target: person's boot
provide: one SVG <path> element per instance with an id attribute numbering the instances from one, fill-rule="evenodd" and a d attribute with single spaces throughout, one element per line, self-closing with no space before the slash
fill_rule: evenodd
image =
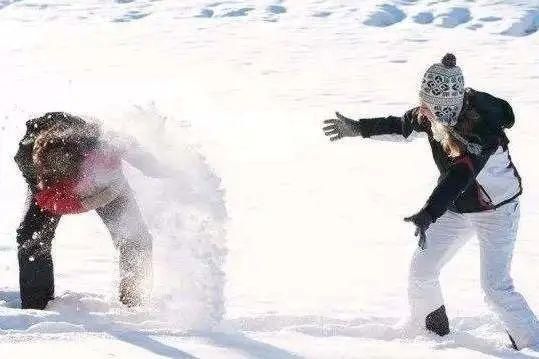
<path id="1" fill-rule="evenodd" d="M 38 290 L 33 290 L 33 295 L 31 296 L 26 295 L 21 298 L 21 309 L 34 309 L 41 310 L 45 309 L 48 303 L 54 299 L 54 296 L 47 292 L 41 292 Z"/>
<path id="2" fill-rule="evenodd" d="M 144 297 L 141 289 L 140 283 L 132 277 L 128 277 L 126 278 L 122 278 L 120 282 L 120 289 L 119 298 L 120 302 L 129 307 L 139 306 L 142 305 L 144 301 L 143 297 Z"/>
<path id="3" fill-rule="evenodd" d="M 144 250 L 120 248 L 120 296 L 120 301 L 124 304 L 129 307 L 144 305 L 148 303 L 150 299 L 152 275 L 151 250 Z"/>
<path id="4" fill-rule="evenodd" d="M 425 323 L 428 330 L 431 331 L 440 336 L 444 336 L 450 333 L 448 319 L 444 305 L 427 315 Z"/>

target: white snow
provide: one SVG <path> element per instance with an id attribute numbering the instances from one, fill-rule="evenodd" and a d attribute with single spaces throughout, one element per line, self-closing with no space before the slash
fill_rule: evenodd
<path id="1" fill-rule="evenodd" d="M 429 358 L 538 357 L 534 351 L 512 352 L 503 328 L 483 302 L 479 286 L 477 243 L 472 240 L 444 270 L 442 280 L 453 334 L 439 339 L 407 324 L 406 278 L 409 259 L 416 245 L 412 228 L 401 220 L 421 207 L 435 183 L 436 173 L 426 141 L 399 144 L 352 139 L 330 144 L 321 131 L 321 122 L 337 111 L 355 117 L 401 114 L 416 103 L 419 80 L 426 67 L 449 51 L 455 52 L 468 85 L 510 100 L 518 120 L 509 132 L 512 155 L 524 180 L 521 226 L 512 271 L 516 285 L 537 313 L 539 308 L 537 225 L 539 218 L 539 170 L 536 163 L 539 102 L 536 89 L 539 78 L 538 1 L 415 1 L 243 0 L 214 2 L 210 1 L 0 0 L 0 66 L 2 73 L 0 108 L 0 352 L 2 359 L 54 352 L 56 357 L 281 358 Z M 117 272 L 114 248 L 105 228 L 94 213 L 62 218 L 54 246 L 57 297 L 45 311 L 19 310 L 15 232 L 24 211 L 26 187 L 12 159 L 28 119 L 47 111 L 68 111 L 98 118 L 108 126 L 134 136 L 177 173 L 172 180 L 149 179 L 129 166 L 127 171 L 155 241 L 155 284 L 153 301 L 148 308 L 126 309 L 116 300 Z"/>

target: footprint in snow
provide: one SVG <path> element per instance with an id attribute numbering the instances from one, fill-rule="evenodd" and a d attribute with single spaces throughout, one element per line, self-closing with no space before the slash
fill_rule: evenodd
<path id="1" fill-rule="evenodd" d="M 452 8 L 448 13 L 444 13 L 438 17 L 442 20 L 438 26 L 446 28 L 453 28 L 468 22 L 472 19 L 470 11 L 466 8 L 459 7 L 457 8 Z"/>
<path id="2" fill-rule="evenodd" d="M 414 22 L 420 24 L 429 24 L 433 22 L 434 18 L 433 14 L 430 12 L 420 12 L 413 17 Z"/>
<path id="3" fill-rule="evenodd" d="M 472 30 L 476 30 L 483 27 L 483 24 L 479 23 L 474 23 L 476 24 L 473 24 L 467 27 L 468 29 Z"/>
<path id="4" fill-rule="evenodd" d="M 271 5 L 267 7 L 267 12 L 271 14 L 276 14 L 274 15 L 282 14 L 287 12 L 287 10 L 284 6 L 276 5 Z"/>
<path id="5" fill-rule="evenodd" d="M 151 14 L 149 13 L 144 13 L 137 11 L 129 11 L 121 17 L 113 19 L 112 22 L 120 23 L 123 22 L 130 22 L 132 21 L 141 19 Z"/>
<path id="6" fill-rule="evenodd" d="M 254 8 L 241 8 L 239 9 L 230 11 L 221 16 L 224 17 L 238 17 L 247 16 L 250 11 L 254 10 Z"/>
<path id="7" fill-rule="evenodd" d="M 194 16 L 200 18 L 209 18 L 213 17 L 214 13 L 215 12 L 211 9 L 202 9 L 199 15 Z"/>
<path id="8" fill-rule="evenodd" d="M 368 26 L 381 27 L 387 27 L 395 24 L 400 22 L 406 18 L 406 14 L 400 9 L 393 5 L 387 4 L 383 4 L 374 12 L 370 14 L 368 18 L 363 23 Z"/>
<path id="9" fill-rule="evenodd" d="M 328 11 L 322 11 L 320 12 L 315 13 L 311 16 L 315 17 L 319 17 L 322 18 L 330 16 L 332 13 Z"/>
<path id="10" fill-rule="evenodd" d="M 488 17 L 483 17 L 479 19 L 479 21 L 488 22 L 494 22 L 502 20 L 502 18 L 501 17 L 491 16 L 486 16 Z"/>
<path id="11" fill-rule="evenodd" d="M 272 22 L 277 22 L 280 15 L 281 15 L 287 12 L 287 11 L 286 7 L 279 5 L 271 5 L 266 8 L 266 14 L 265 21 Z"/>

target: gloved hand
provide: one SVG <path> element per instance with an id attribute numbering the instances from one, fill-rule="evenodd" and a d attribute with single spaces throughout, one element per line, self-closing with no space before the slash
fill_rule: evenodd
<path id="1" fill-rule="evenodd" d="M 361 136 L 360 122 L 353 120 L 342 115 L 338 112 L 336 112 L 337 119 L 330 119 L 323 121 L 327 126 L 323 127 L 326 136 L 330 137 L 330 141 L 335 141 L 344 137 L 350 137 Z"/>
<path id="2" fill-rule="evenodd" d="M 431 215 L 425 210 L 420 210 L 417 214 L 404 218 L 404 221 L 413 223 L 416 227 L 416 230 L 414 234 L 416 237 L 419 236 L 418 246 L 423 250 L 426 248 L 426 231 L 433 222 Z"/>

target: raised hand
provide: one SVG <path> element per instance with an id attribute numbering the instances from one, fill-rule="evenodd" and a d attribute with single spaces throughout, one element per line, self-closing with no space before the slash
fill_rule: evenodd
<path id="1" fill-rule="evenodd" d="M 324 121 L 324 125 L 327 125 L 323 129 L 326 136 L 330 137 L 330 141 L 335 141 L 340 139 L 344 137 L 351 137 L 360 136 L 361 134 L 359 121 L 353 120 L 342 115 L 338 112 L 335 113 L 337 118 L 333 119 L 329 119 Z"/>

